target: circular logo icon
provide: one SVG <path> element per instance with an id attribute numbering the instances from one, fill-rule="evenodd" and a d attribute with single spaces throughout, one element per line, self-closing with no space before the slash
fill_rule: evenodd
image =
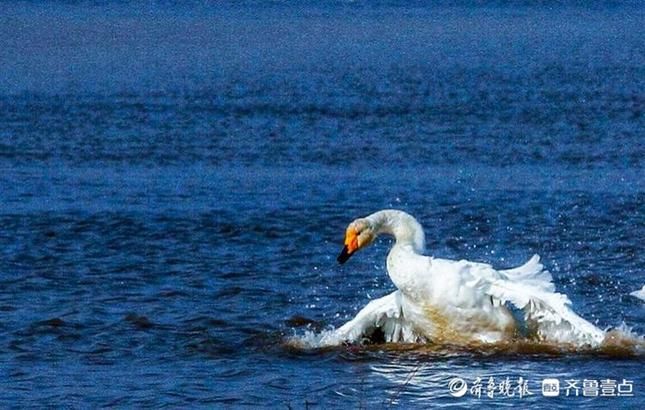
<path id="1" fill-rule="evenodd" d="M 468 389 L 467 384 L 462 378 L 456 377 L 449 381 L 448 386 L 450 394 L 454 397 L 461 397 L 465 395 Z"/>

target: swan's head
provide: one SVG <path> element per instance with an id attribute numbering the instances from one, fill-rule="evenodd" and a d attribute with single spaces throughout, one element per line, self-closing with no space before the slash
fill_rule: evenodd
<path id="1" fill-rule="evenodd" d="M 374 227 L 372 225 L 367 219 L 361 218 L 350 223 L 346 230 L 344 246 L 337 259 L 340 264 L 344 263 L 358 250 L 368 245 L 373 242 L 376 236 Z"/>

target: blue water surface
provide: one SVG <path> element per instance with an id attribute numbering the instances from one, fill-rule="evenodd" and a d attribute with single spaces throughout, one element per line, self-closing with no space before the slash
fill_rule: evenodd
<path id="1" fill-rule="evenodd" d="M 644 92 L 645 76 L 644 10 L 642 3 L 475 2 L 259 2 L 165 2 L 3 2 L 0 17 L 0 407 L 221 407 L 268 406 L 280 408 L 519 407 L 644 408 L 643 355 L 619 353 L 420 351 L 381 346 L 297 349 L 288 340 L 341 325 L 369 301 L 394 290 L 383 265 L 390 242 L 384 238 L 340 268 L 336 262 L 346 224 L 381 208 L 400 208 L 416 216 L 426 229 L 429 255 L 487 262 L 501 268 L 518 265 L 537 252 L 579 314 L 605 329 L 626 325 L 639 335 L 645 334 L 643 303 L 628 294 L 645 284 Z M 634 397 L 542 397 L 543 379 L 632 382 Z M 450 396 L 447 383 L 456 376 L 468 382 L 525 378 L 532 394 L 524 397 Z"/>

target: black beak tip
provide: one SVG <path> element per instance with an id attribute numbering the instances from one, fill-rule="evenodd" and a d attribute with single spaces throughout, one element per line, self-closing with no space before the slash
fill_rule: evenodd
<path id="1" fill-rule="evenodd" d="M 347 246 L 344 246 L 341 252 L 337 258 L 338 263 L 342 265 L 343 264 L 350 258 L 351 254 L 349 252 L 348 254 Z"/>

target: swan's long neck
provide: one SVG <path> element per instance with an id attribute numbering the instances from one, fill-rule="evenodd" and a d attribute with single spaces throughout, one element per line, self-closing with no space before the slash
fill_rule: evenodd
<path id="1" fill-rule="evenodd" d="M 425 250 L 425 235 L 422 226 L 418 223 L 414 217 L 402 211 L 396 210 L 381 210 L 367 217 L 375 228 L 377 234 L 388 234 L 394 236 L 397 245 L 403 246 L 408 245 L 412 247 L 418 254 L 423 254 Z"/>

